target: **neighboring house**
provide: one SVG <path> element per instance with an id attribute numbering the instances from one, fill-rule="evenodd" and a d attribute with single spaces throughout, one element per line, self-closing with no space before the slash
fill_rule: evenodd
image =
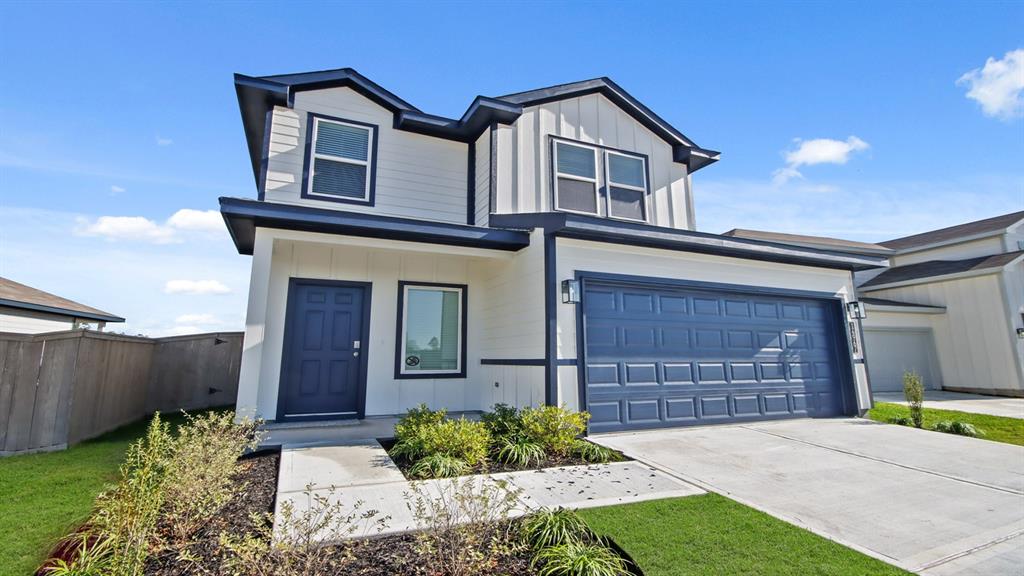
<path id="1" fill-rule="evenodd" d="M 263 77 L 234 77 L 258 199 L 220 198 L 221 210 L 239 253 L 254 255 L 238 399 L 238 412 L 276 421 L 358 418 L 398 414 L 420 403 L 458 413 L 486 410 L 499 401 L 513 405 L 560 404 L 591 412 L 590 431 L 599 431 L 860 413 L 871 405 L 862 355 L 849 338 L 860 333 L 846 311 L 854 296 L 853 272 L 885 266 L 887 257 L 695 232 L 691 174 L 718 160 L 719 153 L 702 148 L 606 77 L 491 98 L 478 96 L 459 119 L 427 114 L 351 69 Z"/>
<path id="2" fill-rule="evenodd" d="M 0 332 L 23 333 L 32 334 L 68 330 L 84 327 L 94 327 L 98 330 L 102 330 L 108 322 L 124 322 L 125 319 L 91 307 L 0 277 Z"/>
<path id="3" fill-rule="evenodd" d="M 732 230 L 725 235 L 768 240 L 812 247 L 828 247 L 850 253 L 885 255 L 890 261 L 890 268 L 857 272 L 858 294 L 868 314 L 862 323 L 871 388 L 875 391 L 902 391 L 902 375 L 909 370 L 921 374 L 926 388 L 1016 396 L 1024 395 L 1024 212 L 1017 212 L 875 244 L 816 237 L 747 230 Z"/>
<path id="4" fill-rule="evenodd" d="M 917 370 L 930 388 L 1024 397 L 1024 212 L 1018 212 L 880 243 L 893 251 L 890 269 L 858 276 L 858 290 L 869 311 L 864 327 L 870 374 L 874 390 L 900 390 L 903 370 Z"/>

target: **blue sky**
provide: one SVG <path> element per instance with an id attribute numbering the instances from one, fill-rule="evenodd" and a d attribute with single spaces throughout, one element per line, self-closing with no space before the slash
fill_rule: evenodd
<path id="1" fill-rule="evenodd" d="M 250 259 L 236 254 L 214 213 L 217 197 L 256 195 L 231 79 L 232 72 L 260 75 L 350 66 L 427 112 L 458 117 L 476 94 L 496 95 L 598 76 L 609 76 L 702 146 L 723 151 L 721 162 L 694 175 L 698 228 L 712 233 L 742 227 L 880 240 L 1024 208 L 1024 133 L 1018 84 L 1024 47 L 1024 3 L 519 3 L 403 3 L 52 4 L 0 3 L 0 275 L 125 316 L 129 333 L 160 334 L 243 327 Z"/>

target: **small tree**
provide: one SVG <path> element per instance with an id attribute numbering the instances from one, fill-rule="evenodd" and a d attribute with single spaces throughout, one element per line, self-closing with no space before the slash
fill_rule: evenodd
<path id="1" fill-rule="evenodd" d="M 924 390 L 921 376 L 914 371 L 909 371 L 903 373 L 903 386 L 905 398 L 908 404 L 910 412 L 910 416 L 914 426 L 918 428 L 923 428 L 923 410 Z"/>

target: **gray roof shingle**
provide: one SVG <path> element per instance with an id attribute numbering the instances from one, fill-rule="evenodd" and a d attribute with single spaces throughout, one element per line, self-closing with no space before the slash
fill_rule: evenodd
<path id="1" fill-rule="evenodd" d="M 125 319 L 103 311 L 14 281 L 0 276 L 0 306 L 37 310 L 81 318 L 113 322 L 123 322 Z"/>
<path id="2" fill-rule="evenodd" d="M 897 251 L 954 240 L 959 238 L 1003 230 L 1019 221 L 1024 219 L 1024 211 L 1020 211 L 975 221 L 887 241 L 879 243 L 883 246 Z"/>
<path id="3" fill-rule="evenodd" d="M 1024 254 L 1024 250 L 1000 254 L 959 260 L 934 260 L 889 268 L 860 286 L 860 288 L 865 288 L 913 280 L 937 277 L 966 272 L 1000 268 Z"/>

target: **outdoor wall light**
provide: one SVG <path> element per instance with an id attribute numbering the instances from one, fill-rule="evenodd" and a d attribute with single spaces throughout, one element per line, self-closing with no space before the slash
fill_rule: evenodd
<path id="1" fill-rule="evenodd" d="M 580 283 L 576 280 L 568 279 L 562 281 L 561 285 L 562 303 L 567 304 L 575 304 L 580 302 Z"/>
<path id="2" fill-rule="evenodd" d="M 847 309 L 850 317 L 857 319 L 865 319 L 867 315 L 866 310 L 864 306 L 861 302 L 857 301 L 852 301 L 847 303 Z"/>
<path id="3" fill-rule="evenodd" d="M 1018 328 L 1017 327 L 1016 332 L 1018 339 L 1024 339 L 1024 328 Z"/>

